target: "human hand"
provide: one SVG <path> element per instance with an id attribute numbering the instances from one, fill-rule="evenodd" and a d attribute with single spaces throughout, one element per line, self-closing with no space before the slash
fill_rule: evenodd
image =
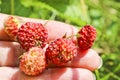
<path id="1" fill-rule="evenodd" d="M 24 74 L 24 73 L 19 70 L 18 65 L 18 58 L 20 54 L 20 45 L 16 42 L 12 42 L 14 41 L 10 40 L 9 36 L 4 32 L 3 27 L 4 19 L 9 15 L 1 14 L 0 13 L 1 18 L 0 19 L 0 67 L 0 78 L 3 80 L 95 80 L 95 79 L 92 72 L 90 71 L 93 71 L 97 69 L 101 66 L 101 59 L 97 53 L 92 49 L 90 49 L 86 51 L 80 51 L 78 52 L 82 54 L 80 54 L 76 55 L 78 56 L 74 58 L 72 62 L 68 63 L 63 67 L 58 67 L 50 68 L 46 69 L 43 73 L 37 76 L 28 76 Z M 77 29 L 73 26 L 60 22 L 56 21 L 49 21 L 46 25 L 45 27 L 48 29 L 49 37 L 49 41 L 56 39 L 63 36 L 67 31 L 67 36 L 72 35 L 70 34 L 75 34 L 77 33 Z M 43 24 L 47 21 L 43 20 L 42 20 L 26 18 L 20 17 L 24 20 L 27 21 L 35 22 L 39 22 Z"/>

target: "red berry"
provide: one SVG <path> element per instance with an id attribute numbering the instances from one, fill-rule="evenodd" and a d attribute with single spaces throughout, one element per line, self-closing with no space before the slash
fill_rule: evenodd
<path id="1" fill-rule="evenodd" d="M 18 36 L 17 34 L 18 38 L 18 41 L 21 45 L 23 49 L 28 50 L 29 50 L 29 48 L 36 46 L 43 47 L 41 48 L 45 47 L 45 46 L 47 42 L 48 36 L 48 32 L 46 28 L 40 23 L 27 22 L 21 26 L 18 32 Z"/>
<path id="2" fill-rule="evenodd" d="M 77 33 L 80 34 L 80 37 L 77 37 L 78 41 L 78 45 L 81 50 L 85 50 L 91 48 L 96 38 L 97 33 L 95 28 L 93 26 L 89 25 L 86 25 Z"/>
<path id="3" fill-rule="evenodd" d="M 16 36 L 19 29 L 20 25 L 19 21 L 13 16 L 10 16 L 5 20 L 4 25 L 4 31 L 12 38 L 10 39 L 16 40 Z"/>
<path id="4" fill-rule="evenodd" d="M 21 72 L 22 70 L 25 74 L 30 75 L 37 75 L 41 73 L 45 70 L 46 65 L 45 56 L 43 49 L 36 47 L 32 47 L 34 48 L 29 49 L 29 51 L 24 53 L 21 57 L 20 61 L 20 65 L 19 65 Z"/>
<path id="5" fill-rule="evenodd" d="M 64 65 L 66 63 L 72 60 L 75 55 L 76 57 L 77 52 L 77 48 L 75 44 L 74 44 L 72 40 L 63 38 L 60 38 L 56 40 L 52 42 L 51 42 L 46 50 L 46 55 L 45 53 L 46 57 L 48 63 L 49 61 L 58 66 Z"/>

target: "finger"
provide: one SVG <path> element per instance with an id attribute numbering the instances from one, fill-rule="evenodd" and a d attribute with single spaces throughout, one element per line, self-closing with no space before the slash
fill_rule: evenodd
<path id="1" fill-rule="evenodd" d="M 102 60 L 98 54 L 97 52 L 92 49 L 88 49 L 90 50 L 81 51 L 81 49 L 78 54 L 72 61 L 73 62 L 71 62 L 67 64 L 66 65 L 66 66 L 77 67 L 85 68 L 93 71 L 94 70 L 98 69 L 98 67 L 99 69 L 102 64 Z"/>
<path id="2" fill-rule="evenodd" d="M 62 22 L 56 21 L 50 21 L 52 20 L 48 21 L 48 23 L 47 20 L 33 19 L 21 17 L 20 18 L 26 22 L 29 22 L 27 21 L 31 22 L 35 22 L 42 23 L 44 25 L 47 21 L 47 23 L 45 26 L 47 28 L 48 32 L 48 36 L 50 41 L 61 37 L 65 35 L 66 33 L 67 35 L 68 36 L 69 36 L 73 34 L 76 34 L 78 30 L 74 27 L 72 25 L 66 24 Z M 5 33 L 3 27 L 4 29 L 4 21 L 7 17 L 9 15 L 1 14 L 0 13 L 1 18 L 0 19 L 1 23 L 0 21 L 0 40 L 10 40 L 10 37 Z"/>
<path id="3" fill-rule="evenodd" d="M 51 68 L 47 70 L 44 71 L 44 72 L 37 76 L 28 76 L 26 75 L 17 68 L 2 67 L 0 67 L 0 78 L 3 80 L 95 80 L 95 77 L 92 72 L 86 69 L 78 68 Z"/>
<path id="4" fill-rule="evenodd" d="M 17 66 L 18 64 L 17 65 L 18 61 L 18 57 L 20 56 L 21 52 L 20 53 L 21 49 L 20 51 L 20 45 L 16 42 L 12 42 L 0 41 L 0 66 Z"/>
<path id="5" fill-rule="evenodd" d="M 21 52 L 20 47 L 20 45 L 18 43 L 14 42 L 8 42 L 0 41 L 0 52 L 1 50 L 0 55 L 0 66 L 17 66 L 19 58 L 18 60 L 18 56 L 19 57 L 21 53 L 20 50 Z M 80 54 L 77 54 L 79 55 L 75 57 L 72 62 L 70 62 L 64 66 L 74 67 L 79 68 L 79 67 L 84 68 L 91 70 L 94 70 L 98 68 L 101 64 L 101 60 L 99 56 L 94 50 L 90 49 L 90 50 L 82 52 L 80 50 Z"/>

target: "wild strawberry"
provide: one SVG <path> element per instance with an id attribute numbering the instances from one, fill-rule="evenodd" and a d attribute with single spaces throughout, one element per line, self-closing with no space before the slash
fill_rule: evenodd
<path id="1" fill-rule="evenodd" d="M 58 38 L 58 39 L 50 43 L 47 49 L 46 48 L 46 53 L 45 53 L 47 61 L 47 63 L 51 62 L 56 65 L 59 66 L 63 65 L 68 62 L 72 60 L 75 55 L 76 57 L 77 52 L 77 48 L 73 42 L 72 40 L 64 38 Z"/>
<path id="2" fill-rule="evenodd" d="M 86 25 L 77 33 L 81 36 L 77 37 L 78 41 L 78 45 L 81 50 L 85 50 L 91 48 L 96 38 L 97 33 L 95 28 L 93 26 L 89 25 Z"/>
<path id="3" fill-rule="evenodd" d="M 26 52 L 21 56 L 20 63 L 19 68 L 20 66 L 20 70 L 24 72 L 25 74 L 30 75 L 37 75 L 41 73 L 45 70 L 46 65 L 45 56 L 43 49 L 36 47 L 32 47 L 34 48 L 30 48 L 28 52 Z"/>
<path id="4" fill-rule="evenodd" d="M 48 32 L 46 28 L 40 23 L 27 22 L 21 26 L 18 32 L 18 36 L 17 34 L 18 38 L 18 41 L 21 45 L 23 49 L 28 50 L 29 50 L 29 48 L 36 46 L 43 47 L 41 48 L 45 47 L 45 46 L 47 42 L 48 36 Z"/>
<path id="5" fill-rule="evenodd" d="M 4 25 L 4 31 L 12 38 L 10 39 L 16 40 L 16 36 L 19 28 L 20 26 L 20 24 L 17 18 L 13 16 L 10 16 L 5 20 Z"/>

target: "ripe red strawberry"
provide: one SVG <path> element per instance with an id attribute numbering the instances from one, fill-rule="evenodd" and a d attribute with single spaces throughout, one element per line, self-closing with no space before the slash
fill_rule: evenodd
<path id="1" fill-rule="evenodd" d="M 81 50 L 85 50 L 91 48 L 96 38 L 97 33 L 95 28 L 93 26 L 89 25 L 86 25 L 77 33 L 81 35 L 78 37 L 77 36 L 78 41 L 78 45 Z"/>
<path id="2" fill-rule="evenodd" d="M 37 75 L 41 73 L 45 70 L 46 65 L 45 56 L 43 49 L 36 47 L 32 47 L 34 48 L 30 48 L 28 52 L 26 52 L 21 56 L 20 63 L 19 68 L 20 66 L 20 70 L 24 72 L 25 74 L 30 75 Z"/>
<path id="3" fill-rule="evenodd" d="M 63 65 L 68 62 L 72 60 L 75 55 L 76 57 L 77 52 L 77 48 L 75 44 L 74 44 L 72 40 L 64 38 L 58 38 L 58 39 L 50 43 L 47 49 L 46 48 L 46 53 L 45 53 L 47 61 L 47 63 L 51 62 L 56 65 L 59 66 Z"/>
<path id="4" fill-rule="evenodd" d="M 16 36 L 19 28 L 20 27 L 20 23 L 19 23 L 18 19 L 13 16 L 10 16 L 5 20 L 4 25 L 4 31 L 12 38 L 10 39 L 16 40 Z"/>
<path id="5" fill-rule="evenodd" d="M 21 26 L 18 32 L 18 36 L 17 34 L 18 38 L 18 41 L 21 45 L 23 49 L 28 50 L 29 50 L 29 48 L 36 46 L 43 47 L 41 48 L 45 47 L 45 46 L 47 42 L 48 36 L 48 32 L 46 28 L 40 23 L 27 22 Z"/>

